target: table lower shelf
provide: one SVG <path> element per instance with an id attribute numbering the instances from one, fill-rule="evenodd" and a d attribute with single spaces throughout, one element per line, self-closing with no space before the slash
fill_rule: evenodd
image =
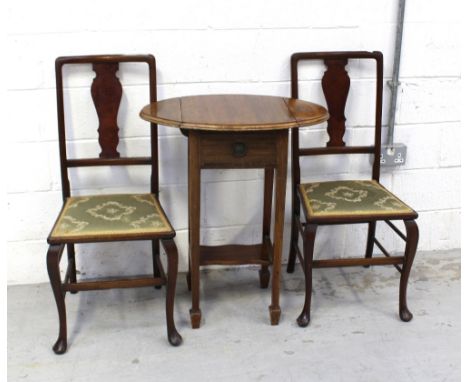
<path id="1" fill-rule="evenodd" d="M 212 246 L 200 246 L 200 265 L 237 265 L 248 264 L 269 265 L 272 263 L 273 253 L 273 247 L 270 239 L 266 238 L 263 244 L 247 245 L 234 245 Z"/>

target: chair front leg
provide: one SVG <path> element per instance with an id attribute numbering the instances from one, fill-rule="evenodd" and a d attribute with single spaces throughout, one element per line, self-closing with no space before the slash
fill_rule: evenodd
<path id="1" fill-rule="evenodd" d="M 67 348 L 67 332 L 66 313 L 66 309 L 60 273 L 59 265 L 62 252 L 65 246 L 63 245 L 50 245 L 47 254 L 47 268 L 50 281 L 57 307 L 59 318 L 59 333 L 58 338 L 53 347 L 53 351 L 57 354 L 62 354 L 66 352 Z"/>
<path id="2" fill-rule="evenodd" d="M 312 267 L 314 247 L 315 240 L 317 228 L 317 224 L 307 224 L 305 228 L 304 236 L 303 241 L 303 247 L 305 283 L 305 300 L 303 309 L 297 320 L 298 325 L 302 327 L 306 327 L 310 321 L 311 296 L 312 294 Z"/>
<path id="3" fill-rule="evenodd" d="M 167 239 L 162 241 L 168 260 L 167 281 L 166 304 L 166 316 L 168 340 L 171 345 L 176 346 L 180 345 L 182 342 L 182 338 L 179 333 L 178 333 L 174 323 L 174 304 L 178 265 L 178 254 L 176 246 L 173 239 Z"/>
<path id="4" fill-rule="evenodd" d="M 406 233 L 407 239 L 404 258 L 404 261 L 400 279 L 399 304 L 399 314 L 401 320 L 407 322 L 411 320 L 413 316 L 407 306 L 407 287 L 410 273 L 417 249 L 419 234 L 418 226 L 414 220 L 405 220 L 404 222 L 406 229 Z"/>

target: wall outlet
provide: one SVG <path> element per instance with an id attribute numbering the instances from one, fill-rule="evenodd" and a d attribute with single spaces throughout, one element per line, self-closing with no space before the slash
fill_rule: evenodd
<path id="1" fill-rule="evenodd" d="M 385 166 L 387 167 L 404 165 L 406 161 L 407 149 L 406 145 L 399 143 L 395 143 L 392 145 L 384 145 L 381 147 L 380 162 L 381 166 Z"/>

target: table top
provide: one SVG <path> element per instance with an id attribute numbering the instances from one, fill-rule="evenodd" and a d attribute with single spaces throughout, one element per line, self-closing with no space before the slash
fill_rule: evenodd
<path id="1" fill-rule="evenodd" d="M 173 98 L 160 101 L 145 106 L 140 113 L 141 118 L 147 121 L 164 125 L 186 129 L 225 131 L 245 131 L 276 130 L 317 124 L 326 121 L 329 117 L 327 110 L 322 106 L 302 100 L 274 96 L 254 95 L 202 95 Z"/>

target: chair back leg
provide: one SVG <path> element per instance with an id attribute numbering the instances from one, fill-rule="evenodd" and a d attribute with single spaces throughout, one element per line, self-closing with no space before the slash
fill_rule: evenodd
<path id="1" fill-rule="evenodd" d="M 297 186 L 293 185 L 293 195 L 291 199 L 292 203 L 291 232 L 290 248 L 287 269 L 287 273 L 293 273 L 295 269 L 295 264 L 297 255 L 296 251 L 296 247 L 298 242 L 299 231 L 300 227 L 296 226 L 299 220 L 300 212 L 300 201 L 296 193 L 296 187 Z"/>
<path id="2" fill-rule="evenodd" d="M 188 291 L 191 291 L 191 271 L 190 256 L 188 259 L 188 271 L 186 275 L 186 282 Z"/>
<path id="3" fill-rule="evenodd" d="M 67 244 L 67 253 L 70 272 L 70 283 L 76 283 L 77 281 L 76 266 L 75 252 L 75 248 L 73 244 Z M 77 291 L 73 291 L 72 294 L 74 294 L 78 293 Z"/>
<path id="4" fill-rule="evenodd" d="M 375 222 L 369 222 L 368 227 L 367 245 L 366 246 L 365 258 L 372 258 L 373 254 L 374 242 L 375 238 L 376 226 L 377 222 L 373 221 Z M 365 265 L 366 268 L 370 267 L 370 265 Z"/>
<path id="5" fill-rule="evenodd" d="M 155 278 L 159 278 L 163 276 L 162 266 L 160 260 L 160 249 L 159 240 L 152 240 L 152 249 L 153 269 L 153 273 Z M 156 285 L 155 288 L 157 289 L 161 289 L 161 285 Z"/>
<path id="6" fill-rule="evenodd" d="M 264 289 L 268 288 L 270 278 L 270 274 L 269 267 L 266 265 L 262 265 L 260 270 L 259 271 L 260 288 Z"/>

